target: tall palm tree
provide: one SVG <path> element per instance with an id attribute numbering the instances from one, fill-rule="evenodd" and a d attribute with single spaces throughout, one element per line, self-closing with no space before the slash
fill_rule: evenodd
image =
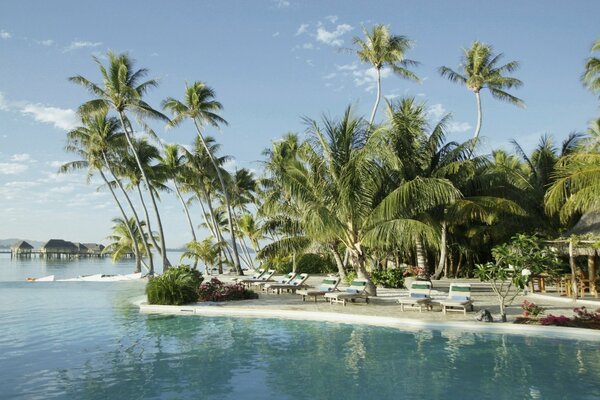
<path id="1" fill-rule="evenodd" d="M 500 66 L 499 64 L 503 54 L 494 54 L 491 45 L 476 41 L 467 49 L 463 49 L 463 54 L 458 72 L 451 69 L 445 66 L 439 68 L 439 73 L 450 80 L 464 85 L 475 94 L 477 106 L 477 123 L 473 138 L 478 139 L 480 133 L 482 122 L 482 110 L 480 93 L 482 89 L 488 89 L 494 98 L 516 105 L 520 107 L 524 107 L 524 102 L 506 91 L 509 89 L 521 87 L 522 83 L 519 79 L 513 77 L 505 76 L 505 74 L 514 72 L 520 64 L 516 61 L 512 61 Z"/>
<path id="2" fill-rule="evenodd" d="M 217 113 L 223 109 L 221 103 L 215 100 L 215 92 L 203 82 L 195 82 L 191 85 L 186 85 L 183 102 L 173 98 L 167 98 L 163 103 L 163 108 L 172 112 L 173 118 L 167 125 L 173 127 L 188 119 L 192 119 L 199 138 L 204 146 L 217 174 L 225 200 L 225 205 L 227 210 L 234 258 L 234 267 L 239 275 L 244 275 L 240 263 L 235 234 L 234 223 L 228 191 L 223 175 L 210 149 L 207 145 L 202 133 L 202 128 L 207 124 L 217 128 L 220 124 L 227 124 L 226 120 L 219 116 Z"/>
<path id="3" fill-rule="evenodd" d="M 107 109 L 99 113 L 82 117 L 82 126 L 76 128 L 67 133 L 67 143 L 66 150 L 81 155 L 83 160 L 67 163 L 61 167 L 60 172 L 86 167 L 90 170 L 89 174 L 98 171 L 109 190 L 122 215 L 124 221 L 129 219 L 113 189 L 113 185 L 106 176 L 103 169 L 107 169 L 114 181 L 121 190 L 132 211 L 137 229 L 142 232 L 141 224 L 134 207 L 120 180 L 114 172 L 115 151 L 123 147 L 124 135 L 119 129 L 117 118 L 107 116 Z M 140 272 L 143 260 L 137 242 L 132 242 L 133 250 L 136 260 L 135 272 Z M 146 253 L 150 255 L 149 260 L 150 264 L 149 269 L 150 274 L 154 273 L 153 263 L 147 242 L 142 241 L 146 248 Z M 130 237 L 133 237 L 133 232 L 129 232 Z M 126 223 L 125 228 L 130 227 Z"/>
<path id="4" fill-rule="evenodd" d="M 586 60 L 584 72 L 581 78 L 584 86 L 594 93 L 600 93 L 600 58 L 596 57 L 590 57 Z M 593 44 L 591 48 L 591 52 L 594 53 L 600 51 L 600 40 L 596 40 Z"/>
<path id="5" fill-rule="evenodd" d="M 389 30 L 388 26 L 379 24 L 374 26 L 371 31 L 363 28 L 364 40 L 358 37 L 354 37 L 353 42 L 357 48 L 356 53 L 361 61 L 372 65 L 375 69 L 377 77 L 377 96 L 369 122 L 369 126 L 373 124 L 375 117 L 381 98 L 381 69 L 386 66 L 389 66 L 393 72 L 404 78 L 419 82 L 419 78 L 411 71 L 406 67 L 419 65 L 416 61 L 410 60 L 405 58 L 406 52 L 412 47 L 412 43 L 407 37 L 403 36 L 392 35 Z"/>
<path id="6" fill-rule="evenodd" d="M 96 98 L 86 102 L 79 107 L 80 111 L 85 114 L 99 112 L 106 109 L 114 109 L 117 113 L 130 150 L 134 157 L 147 188 L 151 187 L 147 179 L 141 163 L 133 145 L 133 127 L 127 115 L 128 111 L 133 113 L 141 124 L 146 128 L 143 118 L 151 118 L 168 121 L 166 116 L 153 108 L 142 99 L 148 89 L 157 86 L 158 82 L 154 79 L 140 82 L 147 75 L 148 70 L 143 68 L 137 70 L 133 69 L 134 62 L 126 53 L 118 54 L 108 51 L 108 63 L 106 67 L 98 57 L 93 57 L 102 75 L 102 85 L 97 84 L 80 75 L 70 77 L 69 80 L 84 87 Z M 149 193 L 154 209 L 157 221 L 161 243 L 160 250 L 163 261 L 163 269 L 167 270 L 170 265 L 166 252 L 165 238 L 159 211 L 154 195 L 150 189 Z"/>

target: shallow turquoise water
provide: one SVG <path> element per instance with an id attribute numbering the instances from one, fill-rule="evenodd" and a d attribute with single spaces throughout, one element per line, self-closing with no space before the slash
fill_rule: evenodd
<path id="1" fill-rule="evenodd" d="M 406 332 L 393 329 L 311 322 L 253 319 L 149 316 L 140 314 L 130 301 L 143 294 L 143 285 L 138 282 L 116 282 L 112 283 L 70 282 L 25 283 L 21 276 L 41 276 L 39 260 L 25 262 L 16 267 L 4 258 L 0 260 L 0 301 L 0 399 L 456 399 L 600 399 L 600 356 L 597 343 L 557 340 L 528 337 L 433 331 Z M 100 262 L 83 260 L 51 267 L 70 277 L 83 273 L 128 273 L 131 265 L 110 266 Z"/>

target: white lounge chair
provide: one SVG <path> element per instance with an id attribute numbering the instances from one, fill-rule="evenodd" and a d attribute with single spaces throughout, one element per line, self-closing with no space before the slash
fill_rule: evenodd
<path id="1" fill-rule="evenodd" d="M 303 274 L 298 275 L 290 282 L 286 284 L 278 283 L 269 283 L 264 285 L 264 287 L 267 292 L 271 291 L 280 294 L 283 290 L 290 291 L 294 294 L 298 288 L 299 289 L 305 287 L 305 283 L 309 275 L 305 273 L 301 273 Z"/>
<path id="2" fill-rule="evenodd" d="M 302 301 L 305 301 L 306 297 L 310 296 L 314 297 L 315 304 L 317 302 L 317 298 L 323 296 L 328 293 L 335 292 L 340 281 L 340 279 L 336 277 L 331 278 L 326 278 L 323 280 L 318 288 L 311 288 L 307 289 L 297 290 L 296 293 L 302 296 Z"/>
<path id="3" fill-rule="evenodd" d="M 264 269 L 256 269 L 254 273 L 250 278 L 246 277 L 240 278 L 236 278 L 232 280 L 235 282 L 241 283 L 241 281 L 248 280 L 255 280 L 257 279 L 265 273 L 267 271 Z"/>
<path id="4" fill-rule="evenodd" d="M 274 269 L 269 269 L 257 278 L 242 279 L 237 281 L 237 283 L 241 283 L 245 285 L 245 286 L 249 286 L 253 283 L 258 282 L 263 282 L 270 281 L 272 276 L 274 275 L 275 271 Z"/>
<path id="5" fill-rule="evenodd" d="M 287 284 L 291 283 L 294 278 L 295 278 L 297 274 L 293 272 L 291 272 L 284 276 L 283 276 L 276 280 L 272 281 L 267 281 L 253 282 L 252 285 L 260 288 L 265 291 L 265 285 L 273 283 L 286 284 Z"/>
<path id="6" fill-rule="evenodd" d="M 348 301 L 354 302 L 355 300 L 360 298 L 365 300 L 368 303 L 369 300 L 366 291 L 368 281 L 360 279 L 356 279 L 352 281 L 350 286 L 343 291 L 326 293 L 324 295 L 325 298 L 329 300 L 331 304 L 336 303 L 341 303 L 345 306 Z"/>
<path id="7" fill-rule="evenodd" d="M 432 286 L 431 282 L 425 281 L 413 281 L 409 289 L 409 293 L 407 297 L 401 298 L 397 301 L 401 306 L 401 311 L 404 311 L 405 306 L 412 308 L 419 308 L 420 313 L 425 305 L 428 310 L 432 308 L 431 307 L 432 298 L 431 300 L 431 290 Z"/>
<path id="8" fill-rule="evenodd" d="M 443 312 L 445 313 L 448 311 L 463 311 L 466 316 L 467 311 L 467 307 L 470 307 L 470 310 L 473 311 L 473 301 L 471 295 L 471 285 L 467 284 L 451 283 L 448 298 L 441 300 L 437 301 L 442 307 Z"/>

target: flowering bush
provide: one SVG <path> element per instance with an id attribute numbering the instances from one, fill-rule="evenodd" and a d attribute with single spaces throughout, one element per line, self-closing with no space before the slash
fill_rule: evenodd
<path id="1" fill-rule="evenodd" d="M 209 282 L 205 282 L 200 285 L 198 291 L 200 301 L 213 301 L 217 302 L 220 301 L 241 300 L 255 298 L 259 297 L 252 291 L 246 289 L 241 283 L 226 285 L 217 278 L 212 278 Z"/>
<path id="2" fill-rule="evenodd" d="M 407 266 L 404 271 L 403 276 L 406 277 L 413 277 L 426 279 L 428 276 L 426 271 L 425 268 L 418 266 Z"/>
<path id="3" fill-rule="evenodd" d="M 576 308 L 573 310 L 575 314 L 575 315 L 574 319 L 580 321 L 589 321 L 600 322 L 600 308 L 595 311 L 591 312 L 588 311 L 585 306 L 580 307 L 582 308 Z"/>
<path id="4" fill-rule="evenodd" d="M 522 303 L 521 307 L 523 311 L 523 316 L 526 317 L 536 317 L 544 313 L 545 309 L 543 307 L 539 306 L 534 303 L 527 300 L 526 300 Z"/>
<path id="5" fill-rule="evenodd" d="M 549 316 L 544 317 L 539 320 L 542 325 L 550 325 L 563 326 L 567 326 L 571 325 L 572 320 L 569 318 L 563 315 L 559 316 L 555 316 L 551 314 L 547 315 Z"/>

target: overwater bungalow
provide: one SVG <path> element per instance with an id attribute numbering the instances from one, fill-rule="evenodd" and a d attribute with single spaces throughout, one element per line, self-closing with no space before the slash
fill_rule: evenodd
<path id="1" fill-rule="evenodd" d="M 11 246 L 11 257 L 13 256 L 17 257 L 27 256 L 31 256 L 32 252 L 34 248 L 32 245 L 25 241 L 21 240 L 22 241 L 17 242 Z"/>
<path id="2" fill-rule="evenodd" d="M 79 247 L 72 242 L 59 239 L 51 239 L 41 247 L 40 252 L 40 256 L 44 257 L 53 258 L 62 258 L 63 256 L 70 257 L 75 256 L 79 254 Z"/>
<path id="3" fill-rule="evenodd" d="M 98 257 L 103 255 L 102 253 L 105 247 L 104 245 L 95 243 L 78 243 L 79 251 L 80 255 L 96 256 Z"/>

